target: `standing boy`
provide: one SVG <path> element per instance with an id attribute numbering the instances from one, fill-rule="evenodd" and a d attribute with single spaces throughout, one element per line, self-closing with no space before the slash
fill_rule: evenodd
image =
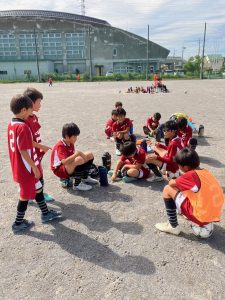
<path id="1" fill-rule="evenodd" d="M 197 231 L 199 237 L 206 238 L 212 234 L 213 230 L 213 222 L 219 222 L 222 213 L 222 209 L 224 202 L 223 190 L 216 179 L 208 170 L 199 168 L 200 162 L 198 154 L 189 148 L 185 148 L 176 154 L 175 159 L 180 169 L 184 173 L 180 177 L 174 180 L 170 180 L 169 184 L 163 189 L 163 196 L 169 223 L 158 223 L 155 225 L 158 230 L 176 235 L 180 233 L 177 217 L 177 210 L 189 220 L 192 222 L 192 228 L 195 235 Z"/>
<path id="2" fill-rule="evenodd" d="M 44 188 L 43 170 L 41 165 L 41 161 L 44 155 L 47 151 L 51 149 L 51 148 L 47 146 L 42 144 L 42 142 L 39 129 L 40 130 L 41 126 L 39 122 L 38 118 L 34 112 L 38 112 L 40 110 L 41 106 L 41 102 L 43 98 L 43 94 L 34 88 L 28 88 L 24 91 L 24 95 L 29 97 L 32 100 L 33 104 L 33 110 L 31 114 L 25 119 L 26 124 L 28 125 L 32 133 L 33 137 L 33 144 L 35 148 L 37 156 L 38 156 L 39 164 L 42 170 L 42 176 L 40 179 L 41 183 Z M 54 201 L 54 200 L 51 196 L 46 193 L 44 193 L 45 201 Z"/>
<path id="3" fill-rule="evenodd" d="M 165 138 L 169 139 L 169 144 L 166 146 L 160 143 L 156 143 L 154 148 L 155 152 L 154 154 L 149 154 L 146 159 L 146 162 L 149 167 L 154 173 L 155 176 L 152 176 L 149 180 L 150 182 L 159 181 L 163 180 L 162 174 L 158 169 L 166 171 L 167 177 L 171 179 L 179 176 L 179 169 L 177 164 L 174 160 L 176 153 L 182 149 L 183 147 L 181 143 L 181 139 L 177 135 L 177 124 L 173 121 L 167 121 L 164 126 L 164 132 Z"/>
<path id="4" fill-rule="evenodd" d="M 75 144 L 80 133 L 80 130 L 76 124 L 72 123 L 68 123 L 63 126 L 62 131 L 62 139 L 56 143 L 56 144 L 53 148 L 51 155 L 51 169 L 55 175 L 61 179 L 61 183 L 63 187 L 68 187 L 70 183 L 70 177 L 74 177 L 74 182 L 73 189 L 75 190 L 86 191 L 92 189 L 92 187 L 86 183 L 95 184 L 99 182 L 89 176 L 89 172 L 94 160 L 94 155 L 90 152 L 85 152 L 75 151 Z"/>
<path id="5" fill-rule="evenodd" d="M 17 95 L 12 98 L 10 105 L 11 110 L 15 116 L 8 126 L 8 146 L 10 159 L 14 181 L 18 183 L 20 187 L 20 198 L 18 203 L 16 220 L 12 226 L 12 230 L 15 232 L 21 231 L 32 227 L 34 223 L 26 220 L 24 218 L 29 199 L 35 199 L 42 213 L 42 223 L 45 223 L 60 217 L 62 213 L 51 210 L 49 210 L 45 202 L 41 183 L 39 179 L 41 175 L 39 167 L 39 161 L 37 157 L 33 143 L 32 133 L 24 120 L 33 112 L 33 103 L 29 97 L 22 95 Z"/>

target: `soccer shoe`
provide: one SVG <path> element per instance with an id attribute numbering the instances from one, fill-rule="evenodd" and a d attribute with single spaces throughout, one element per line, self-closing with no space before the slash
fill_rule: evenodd
<path id="1" fill-rule="evenodd" d="M 110 137 L 110 141 L 112 142 L 116 142 L 115 141 L 114 137 Z"/>
<path id="2" fill-rule="evenodd" d="M 128 183 L 138 180 L 136 177 L 125 176 L 122 178 L 123 182 Z"/>
<path id="3" fill-rule="evenodd" d="M 111 177 L 112 176 L 114 171 L 113 170 L 109 170 L 107 174 Z"/>
<path id="4" fill-rule="evenodd" d="M 56 200 L 48 194 L 46 193 L 44 193 L 44 198 L 45 202 L 52 202 Z"/>
<path id="5" fill-rule="evenodd" d="M 192 229 L 195 236 L 196 235 L 198 237 L 203 239 L 204 238 L 208 238 L 212 235 L 213 231 L 213 223 L 209 223 L 205 225 L 201 226 L 198 225 L 194 223 L 192 223 L 191 226 Z"/>
<path id="6" fill-rule="evenodd" d="M 23 219 L 22 223 L 18 225 L 14 222 L 12 226 L 12 231 L 15 233 L 26 230 L 30 229 L 32 226 L 33 228 L 34 222 L 26 220 L 27 219 Z"/>
<path id="7" fill-rule="evenodd" d="M 120 170 L 117 172 L 117 178 L 122 179 L 123 177 Z M 114 172 L 113 170 L 110 170 L 109 169 L 108 174 L 111 178 Z"/>
<path id="8" fill-rule="evenodd" d="M 81 180 L 85 183 L 94 184 L 98 184 L 98 180 L 94 179 L 89 176 L 85 179 L 83 179 Z"/>
<path id="9" fill-rule="evenodd" d="M 64 188 L 72 187 L 72 183 L 70 179 L 60 179 L 61 186 Z"/>
<path id="10" fill-rule="evenodd" d="M 159 223 L 155 224 L 155 227 L 159 230 L 163 232 L 170 233 L 170 234 L 179 235 L 180 233 L 180 231 L 179 226 L 175 227 L 175 228 L 171 226 L 172 225 L 168 222 L 164 222 L 166 223 Z"/>
<path id="11" fill-rule="evenodd" d="M 86 184 L 82 182 L 80 184 L 76 186 L 74 184 L 73 189 L 75 191 L 77 190 L 82 191 L 87 191 L 92 189 L 92 186 Z"/>
<path id="12" fill-rule="evenodd" d="M 34 205 L 35 204 L 34 200 L 28 200 L 28 204 L 30 205 Z"/>
<path id="13" fill-rule="evenodd" d="M 60 211 L 48 210 L 50 211 L 46 214 L 41 216 L 42 223 L 46 223 L 56 219 L 61 218 L 62 212 Z"/>
<path id="14" fill-rule="evenodd" d="M 117 156 L 121 156 L 121 153 L 119 149 L 116 149 L 115 153 Z"/>
<path id="15" fill-rule="evenodd" d="M 165 179 L 163 177 L 159 177 L 155 175 L 152 176 L 147 179 L 148 183 L 149 181 L 150 183 L 163 181 Z"/>

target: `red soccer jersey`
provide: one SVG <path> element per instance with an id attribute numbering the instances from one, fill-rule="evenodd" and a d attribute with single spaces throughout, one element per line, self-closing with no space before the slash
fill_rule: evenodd
<path id="1" fill-rule="evenodd" d="M 181 139 L 177 136 L 176 137 L 171 140 L 170 140 L 169 144 L 167 148 L 167 152 L 163 157 L 157 156 L 157 159 L 167 164 L 166 170 L 174 173 L 178 170 L 178 166 L 176 162 L 175 163 L 174 158 L 177 152 L 181 150 L 183 148 Z"/>
<path id="2" fill-rule="evenodd" d="M 118 132 L 123 131 L 131 127 L 132 125 L 132 123 L 130 119 L 129 118 L 125 118 L 123 122 L 121 123 L 120 123 L 117 121 L 113 123 L 112 130 L 114 132 Z"/>
<path id="3" fill-rule="evenodd" d="M 35 165 L 39 167 L 39 161 L 37 155 L 33 146 L 33 140 L 31 131 L 22 119 L 13 118 L 8 127 L 8 147 L 13 176 L 14 181 L 20 183 L 24 183 L 28 181 L 27 178 L 30 177 L 34 177 L 31 167 L 24 159 L 21 155 L 20 150 L 24 151 L 26 150 L 29 154 L 31 158 L 35 163 Z"/>
<path id="4" fill-rule="evenodd" d="M 107 122 L 106 127 L 106 129 L 111 128 L 112 128 L 113 125 L 116 121 L 110 118 Z"/>
<path id="5" fill-rule="evenodd" d="M 154 129 L 158 128 L 159 124 L 159 121 L 156 119 L 152 120 L 154 119 L 151 117 L 149 117 L 148 119 L 147 117 L 146 126 L 149 127 L 154 130 Z"/>
<path id="6" fill-rule="evenodd" d="M 199 178 L 196 172 L 192 170 L 193 171 L 187 171 L 189 172 L 185 173 L 176 179 L 175 180 L 179 190 L 181 191 L 185 191 L 190 190 L 193 192 L 198 192 L 201 186 L 201 183 Z"/>
<path id="7" fill-rule="evenodd" d="M 63 139 L 59 141 L 58 141 L 54 147 L 53 147 L 51 155 L 51 170 L 53 171 L 58 167 L 61 165 L 61 160 L 65 159 L 72 155 L 75 151 L 75 147 L 71 144 L 69 147 L 63 140 Z"/>
<path id="8" fill-rule="evenodd" d="M 143 165 L 145 162 L 146 156 L 146 152 L 143 150 L 145 149 L 139 148 L 136 153 L 133 157 L 127 157 L 123 155 L 122 155 L 120 159 L 123 163 L 124 162 L 128 160 L 130 163 L 131 164 L 135 165 L 139 164 Z"/>
<path id="9" fill-rule="evenodd" d="M 41 143 L 41 138 L 39 130 L 40 130 L 41 126 L 38 120 L 38 118 L 35 114 L 31 114 L 26 120 L 25 118 L 25 122 L 29 127 L 32 133 L 33 137 L 33 141 L 37 143 Z M 45 153 L 40 149 L 39 148 L 35 148 L 37 154 L 39 159 L 41 160 Z"/>
<path id="10" fill-rule="evenodd" d="M 191 137 L 192 139 L 192 129 L 188 124 L 185 129 L 183 131 L 179 130 L 178 129 L 177 135 L 181 138 L 183 146 L 186 147 Z"/>

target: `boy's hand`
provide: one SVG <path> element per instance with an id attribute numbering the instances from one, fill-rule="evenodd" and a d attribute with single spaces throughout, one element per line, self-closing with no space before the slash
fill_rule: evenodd
<path id="1" fill-rule="evenodd" d="M 52 149 L 53 148 L 47 147 L 49 146 L 42 145 L 42 151 L 46 153 L 48 151 Z"/>
<path id="2" fill-rule="evenodd" d="M 111 181 L 114 182 L 116 181 L 117 176 L 113 174 L 111 178 Z"/>
<path id="3" fill-rule="evenodd" d="M 39 169 L 35 166 L 31 168 L 33 169 L 32 170 L 36 179 L 39 179 L 41 175 Z"/>
<path id="4" fill-rule="evenodd" d="M 148 157 L 148 159 L 152 160 L 156 160 L 157 159 L 157 155 L 155 154 L 149 154 Z"/>

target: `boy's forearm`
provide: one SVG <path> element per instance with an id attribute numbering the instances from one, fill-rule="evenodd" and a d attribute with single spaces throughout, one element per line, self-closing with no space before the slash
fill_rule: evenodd
<path id="1" fill-rule="evenodd" d="M 24 159 L 30 166 L 32 168 L 36 167 L 34 162 L 31 158 L 28 152 L 28 150 L 20 150 L 20 153 L 21 155 Z"/>
<path id="2" fill-rule="evenodd" d="M 80 156 L 82 157 L 81 153 L 82 154 L 84 153 L 77 151 L 75 153 L 70 156 L 66 158 L 61 160 L 61 163 L 64 165 L 72 163 L 76 157 Z"/>
<path id="3" fill-rule="evenodd" d="M 169 186 L 173 187 L 174 189 L 176 187 L 177 189 L 177 185 L 175 180 L 173 179 L 172 178 L 169 182 Z"/>
<path id="4" fill-rule="evenodd" d="M 116 177 L 117 173 L 123 165 L 124 163 L 122 161 L 118 161 L 116 166 L 114 170 L 114 173 L 113 173 Z"/>

